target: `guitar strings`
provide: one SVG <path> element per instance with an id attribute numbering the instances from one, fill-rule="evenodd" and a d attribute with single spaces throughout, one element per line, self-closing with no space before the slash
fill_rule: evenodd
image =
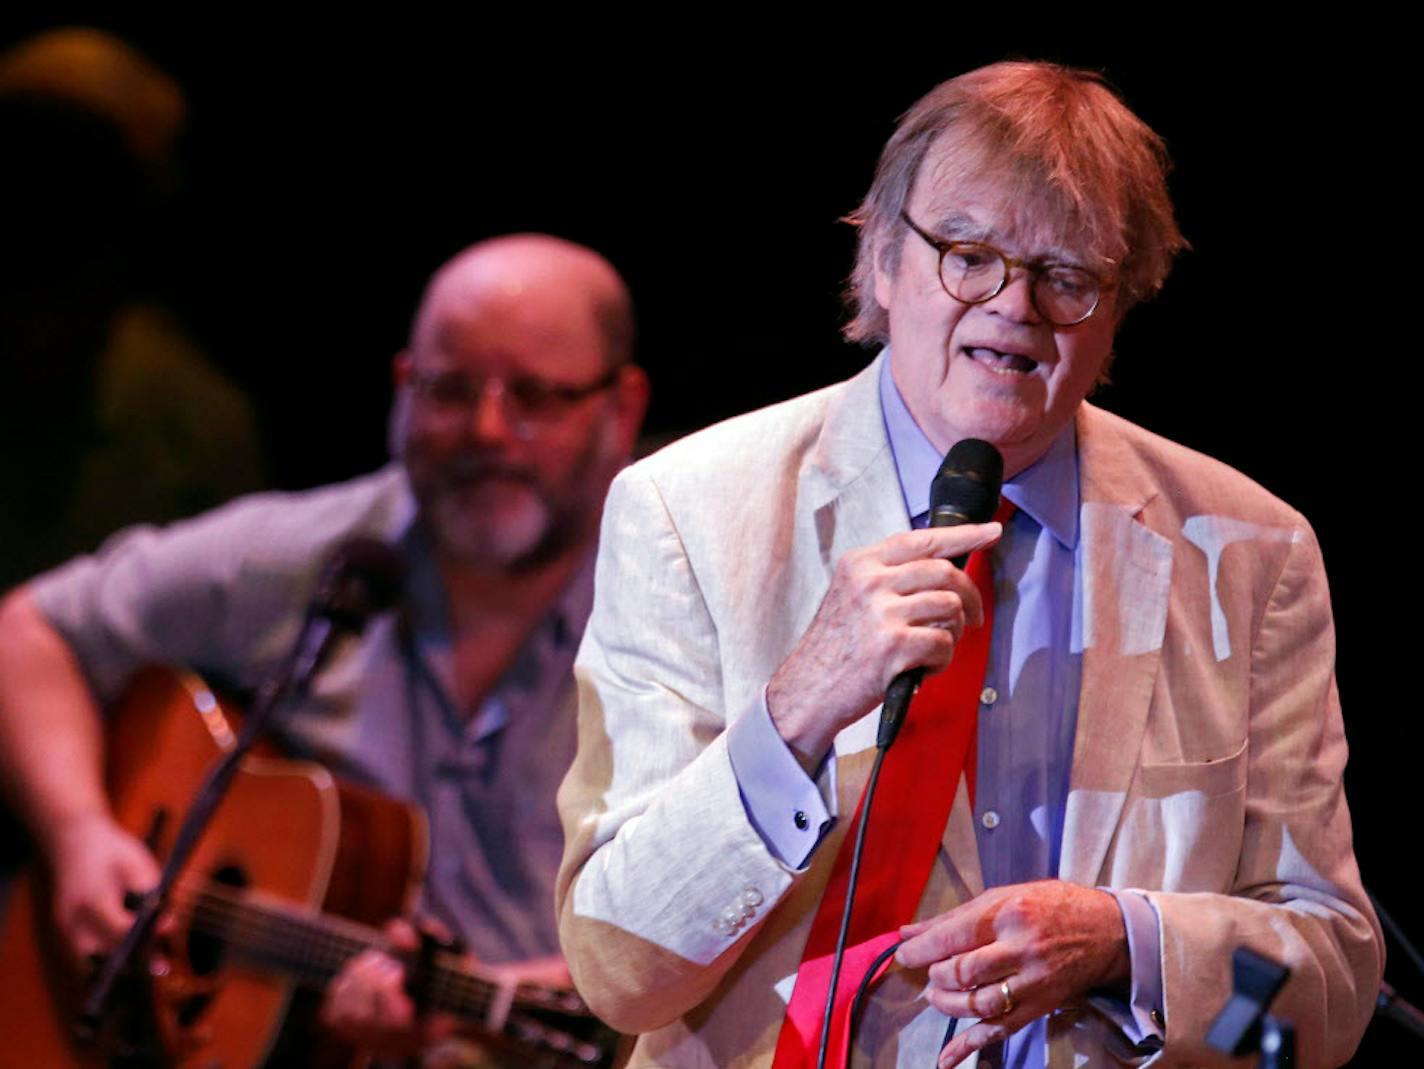
<path id="1" fill-rule="evenodd" d="M 276 904 L 256 901 L 250 892 L 212 882 L 196 886 L 187 880 L 180 888 L 186 893 L 176 909 L 200 931 L 230 945 L 243 956 L 264 958 L 319 983 L 329 979 L 350 959 L 371 946 L 401 958 L 402 954 L 373 929 L 336 918 L 307 916 Z M 466 970 L 438 963 L 431 984 L 431 995 L 441 1008 L 483 1016 L 494 1003 L 502 985 L 496 980 L 485 979 Z M 515 990 L 517 999 L 549 1009 L 572 1013 L 586 1012 L 582 1000 L 531 985 L 519 984 Z"/>
<path id="2" fill-rule="evenodd" d="M 174 912 L 189 920 L 190 929 L 213 937 L 235 949 L 240 958 L 266 962 L 312 987 L 325 983 L 350 959 L 368 947 L 376 947 L 400 957 L 409 957 L 394 948 L 377 930 L 340 917 L 312 914 L 225 883 L 190 878 L 179 883 Z M 427 995 L 434 1007 L 486 1023 L 486 1028 L 505 1031 L 523 1041 L 571 1057 L 581 1064 L 595 1065 L 604 1055 L 603 1047 L 562 1027 L 527 1015 L 530 1010 L 582 1018 L 588 1017 L 587 1007 L 577 994 L 525 983 L 514 984 L 512 992 L 497 979 L 485 979 L 448 953 L 437 956 Z M 504 1020 L 490 1021 L 491 1007 L 504 995 Z"/>

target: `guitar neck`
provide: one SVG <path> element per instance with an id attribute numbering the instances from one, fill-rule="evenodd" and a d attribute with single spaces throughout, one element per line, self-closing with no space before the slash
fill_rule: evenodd
<path id="1" fill-rule="evenodd" d="M 288 975 L 305 987 L 324 987 L 352 957 L 374 947 L 415 966 L 414 955 L 396 948 L 376 929 L 332 915 L 310 912 L 247 890 L 212 881 L 188 898 L 190 929 L 221 942 L 235 956 L 259 968 Z M 518 984 L 474 970 L 449 951 L 437 951 L 429 965 L 425 995 L 429 1008 L 454 1015 L 486 1033 L 504 1036 L 539 1052 L 544 1064 L 574 1067 L 605 1066 L 613 1054 L 613 1039 L 596 1021 L 591 1032 L 575 1025 L 591 1021 L 585 1003 L 573 992 L 529 984 Z"/>
<path id="2" fill-rule="evenodd" d="M 350 960 L 367 949 L 375 948 L 412 964 L 412 954 L 394 947 L 379 930 L 339 917 L 305 911 L 243 889 L 213 882 L 192 897 L 190 904 L 192 929 L 219 940 L 230 952 L 254 966 L 290 976 L 305 987 L 323 988 Z M 564 1010 L 569 1000 L 559 992 L 503 983 L 479 974 L 463 965 L 455 955 L 441 950 L 431 964 L 427 993 L 430 1006 L 488 1028 L 492 1022 L 501 1025 L 513 1000 Z"/>

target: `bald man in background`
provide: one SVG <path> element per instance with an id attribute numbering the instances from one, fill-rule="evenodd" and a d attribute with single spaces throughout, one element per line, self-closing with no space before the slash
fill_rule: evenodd
<path id="1" fill-rule="evenodd" d="M 155 662 L 190 666 L 229 693 L 249 694 L 272 673 L 298 631 L 324 559 L 352 537 L 375 537 L 396 546 L 406 569 L 401 606 L 372 620 L 360 641 L 340 647 L 301 706 L 286 713 L 279 732 L 289 750 L 326 762 L 337 773 L 424 806 L 430 822 L 432 852 L 419 912 L 459 937 L 483 963 L 535 962 L 534 974 L 553 979 L 562 973 L 551 901 L 562 839 L 552 798 L 576 745 L 571 665 L 592 601 L 592 552 L 608 483 L 630 455 L 647 401 L 647 378 L 631 361 L 634 324 L 627 290 L 610 264 L 588 249 L 544 235 L 497 238 L 464 251 L 435 273 L 415 318 L 409 347 L 395 358 L 394 463 L 369 476 L 303 493 L 256 495 L 167 529 L 136 528 L 10 593 L 0 608 L 0 773 L 55 878 L 54 907 L 59 930 L 77 956 L 111 949 L 131 921 L 122 895 L 152 887 L 159 871 L 147 848 L 115 822 L 102 786 L 102 706 L 116 698 L 137 668 Z M 329 989 L 322 1016 L 341 1036 L 393 1053 L 419 1041 L 398 965 L 370 952 L 348 964 Z"/>

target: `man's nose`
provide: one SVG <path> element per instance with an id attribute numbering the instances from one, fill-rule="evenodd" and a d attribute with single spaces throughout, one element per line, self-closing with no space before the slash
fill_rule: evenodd
<path id="1" fill-rule="evenodd" d="M 990 308 L 1016 322 L 1035 324 L 1041 322 L 1042 318 L 1033 300 L 1034 274 L 1021 266 L 1014 266 L 1010 271 L 1009 277 L 998 294 L 987 302 Z"/>
<path id="2" fill-rule="evenodd" d="M 483 383 L 473 403 L 470 416 L 469 433 L 476 441 L 501 442 L 518 437 L 516 422 L 510 417 L 505 384 L 497 379 L 488 379 Z"/>

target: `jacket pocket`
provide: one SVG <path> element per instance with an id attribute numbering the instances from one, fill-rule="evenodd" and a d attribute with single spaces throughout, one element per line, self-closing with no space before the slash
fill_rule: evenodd
<path id="1" fill-rule="evenodd" d="M 1200 762 L 1144 763 L 1138 769 L 1124 807 L 1107 872 L 1113 886 L 1155 888 L 1164 890 L 1221 892 L 1229 888 L 1236 872 L 1244 833 L 1248 753 L 1244 742 L 1236 751 L 1220 759 Z"/>
<path id="2" fill-rule="evenodd" d="M 1199 794 L 1208 799 L 1215 798 L 1244 790 L 1247 780 L 1248 762 L 1247 743 L 1243 742 L 1234 752 L 1218 759 L 1200 762 L 1143 763 L 1137 770 L 1132 789 L 1132 794 L 1145 798 L 1164 798 L 1172 795 L 1190 792 Z"/>

